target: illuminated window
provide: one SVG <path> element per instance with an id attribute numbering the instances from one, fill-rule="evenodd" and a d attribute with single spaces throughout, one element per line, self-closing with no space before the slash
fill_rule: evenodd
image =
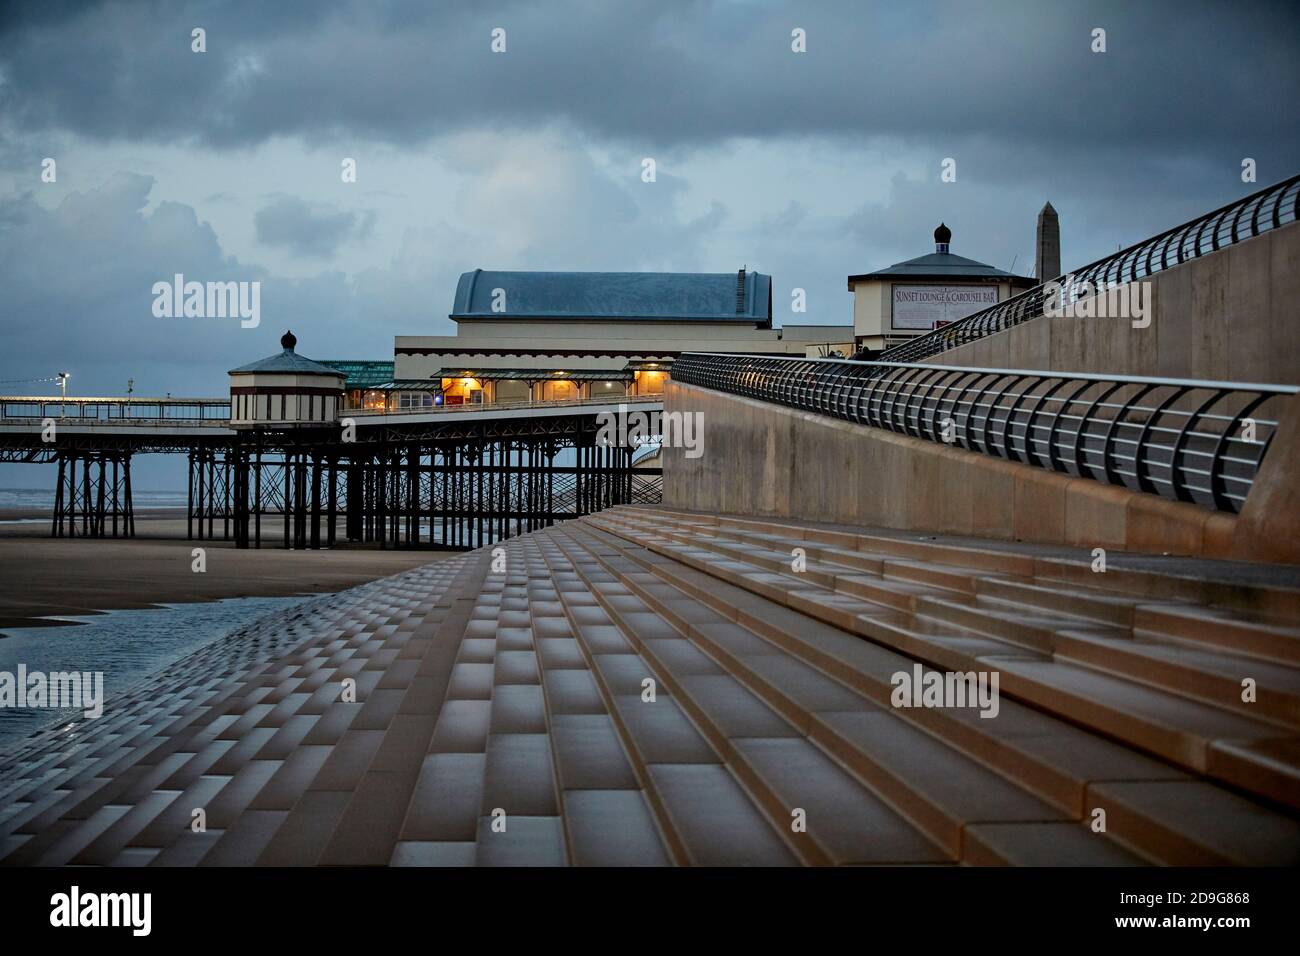
<path id="1" fill-rule="evenodd" d="M 578 398 L 578 388 L 574 382 L 567 380 L 552 380 L 542 383 L 542 401 L 563 401 L 574 400 Z"/>
<path id="2" fill-rule="evenodd" d="M 641 370 L 636 372 L 636 391 L 638 395 L 658 394 L 663 392 L 666 373 L 662 371 Z"/>
<path id="3" fill-rule="evenodd" d="M 463 377 L 442 379 L 442 389 L 445 405 L 456 405 L 482 402 L 482 383 L 476 378 L 464 376 Z"/>

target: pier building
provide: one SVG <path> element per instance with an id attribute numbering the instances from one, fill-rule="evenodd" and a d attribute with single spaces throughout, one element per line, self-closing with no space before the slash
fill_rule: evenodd
<path id="1" fill-rule="evenodd" d="M 296 354 L 297 338 L 288 330 L 281 339 L 281 352 L 230 371 L 230 423 L 233 428 L 319 426 L 336 422 L 343 403 L 346 373 Z"/>
<path id="2" fill-rule="evenodd" d="M 402 409 L 441 405 L 564 402 L 661 394 L 673 360 L 686 351 L 722 351 L 755 354 L 817 355 L 851 348 L 852 330 L 846 325 L 773 326 L 772 277 L 743 268 L 734 273 L 515 272 L 475 270 L 461 275 L 449 318 L 458 325 L 455 336 L 400 336 L 395 339 L 394 381 L 384 387 L 391 393 L 390 407 Z"/>
<path id="3" fill-rule="evenodd" d="M 952 232 L 943 222 L 934 231 L 935 251 L 869 273 L 847 276 L 848 291 L 853 293 L 854 338 L 857 345 L 876 351 L 892 347 L 991 307 L 1038 283 L 1034 278 L 1016 275 L 951 252 Z"/>

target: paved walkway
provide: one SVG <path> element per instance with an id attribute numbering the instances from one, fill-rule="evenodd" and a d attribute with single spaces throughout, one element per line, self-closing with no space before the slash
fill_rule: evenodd
<path id="1" fill-rule="evenodd" d="M 1099 589 L 1075 566 L 1043 555 L 639 508 L 621 508 L 503 543 L 505 570 L 494 569 L 491 550 L 469 553 L 311 602 L 200 651 L 108 705 L 104 717 L 49 731 L 0 761 L 0 863 L 60 865 L 405 864 L 463 865 L 1134 864 L 1294 864 L 1300 860 L 1300 653 L 1300 634 L 1282 618 L 1295 593 L 1243 584 L 1226 596 L 1241 606 L 1209 608 L 1150 571 Z M 936 670 L 997 672 L 1001 679 L 998 716 L 984 719 L 975 708 L 892 706 L 895 676 Z M 1258 700 L 1240 701 L 1241 677 L 1257 681 Z M 792 548 L 803 548 L 805 569 L 791 568 Z"/>

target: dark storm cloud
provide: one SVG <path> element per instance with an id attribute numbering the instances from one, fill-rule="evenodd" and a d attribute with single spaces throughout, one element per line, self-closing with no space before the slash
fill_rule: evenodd
<path id="1" fill-rule="evenodd" d="M 342 273 L 326 272 L 308 280 L 283 280 L 227 254 L 210 226 L 189 205 L 164 201 L 148 209 L 152 178 L 120 173 L 99 188 L 70 193 L 55 209 L 45 209 L 28 194 L 0 200 L 0 257 L 7 277 L 3 315 L 6 378 L 23 370 L 72 369 L 78 394 L 121 394 L 128 378 L 135 378 L 137 394 L 194 392 L 219 395 L 227 369 L 274 351 L 279 334 L 290 325 L 319 350 L 328 343 L 346 353 L 366 350 L 380 327 L 393 328 L 394 314 L 371 307 L 363 312 L 354 303 L 352 290 Z M 154 283 L 172 282 L 176 273 L 197 282 L 261 281 L 261 324 L 255 328 L 241 328 L 237 320 L 214 318 L 159 318 L 153 314 Z M 408 296 L 397 308 L 408 313 L 415 299 Z M 373 320 L 362 325 L 354 320 L 359 313 Z"/>
<path id="2" fill-rule="evenodd" d="M 59 128 L 99 137 L 246 146 L 278 134 L 411 143 L 460 127 L 569 121 L 589 135 L 661 147 L 709 143 L 729 136 L 876 135 L 1089 146 L 1098 143 L 1203 155 L 1219 143 L 1242 155 L 1261 129 L 1270 129 L 1270 146 L 1295 152 L 1298 133 L 1277 108 L 1300 92 L 1300 13 L 1293 3 L 930 3 L 922 4 L 689 2 L 427 3 L 124 3 L 61 7 L 57 16 L 21 10 L 0 34 L 0 112 L 25 129 Z M 507 29 L 508 53 L 492 54 L 488 33 L 497 25 Z M 1088 48 L 1092 27 L 1107 29 L 1108 53 L 1095 55 Z M 790 53 L 790 30 L 807 30 L 808 54 Z M 190 53 L 190 30 L 206 28 L 208 53 Z"/>
<path id="3" fill-rule="evenodd" d="M 284 248 L 298 256 L 324 258 L 332 256 L 343 243 L 352 239 L 365 239 L 373 227 L 375 218 L 373 213 L 360 214 L 308 203 L 298 197 L 281 197 L 256 212 L 254 222 L 258 241 L 266 245 Z"/>

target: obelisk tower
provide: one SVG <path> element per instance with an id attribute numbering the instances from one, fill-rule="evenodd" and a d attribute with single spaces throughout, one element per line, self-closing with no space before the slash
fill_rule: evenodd
<path id="1" fill-rule="evenodd" d="M 1049 201 L 1040 212 L 1037 221 L 1035 263 L 1035 277 L 1039 283 L 1047 282 L 1061 275 L 1060 247 L 1060 231 L 1058 214 Z"/>

